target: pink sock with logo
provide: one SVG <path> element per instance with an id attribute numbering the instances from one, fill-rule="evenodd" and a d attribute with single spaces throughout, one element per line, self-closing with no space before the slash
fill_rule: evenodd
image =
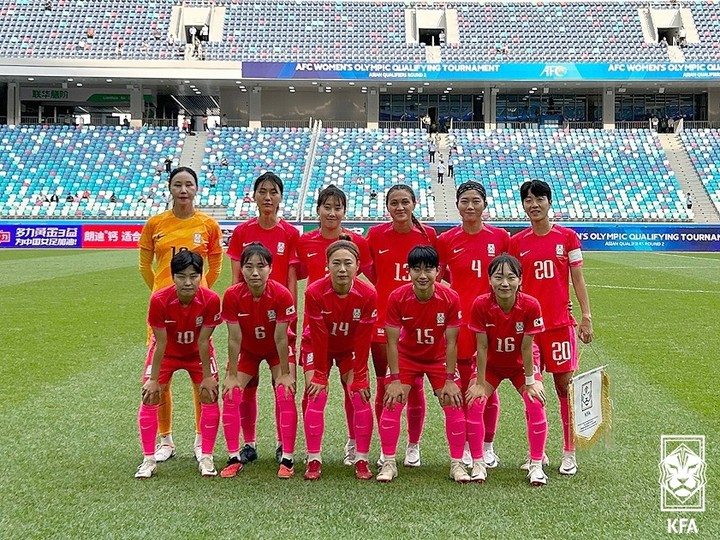
<path id="1" fill-rule="evenodd" d="M 224 436 L 226 441 L 227 447 L 230 454 L 237 453 L 239 450 L 240 424 L 241 419 L 240 412 L 241 391 L 237 388 L 233 393 L 228 392 L 223 399 L 223 405 L 222 416 Z"/>
<path id="2" fill-rule="evenodd" d="M 252 387 L 246 387 L 242 393 L 239 404 L 240 418 L 240 425 L 242 430 L 243 438 L 246 443 L 251 442 L 256 442 L 256 430 L 258 409 L 257 398 L 257 386 Z"/>
<path id="3" fill-rule="evenodd" d="M 397 450 L 397 446 L 400 435 L 401 414 L 404 408 L 404 404 L 395 403 L 393 409 L 383 408 L 381 419 L 379 425 L 379 432 L 382 451 L 385 456 L 395 456 Z"/>
<path id="4" fill-rule="evenodd" d="M 276 402 L 280 411 L 279 418 L 279 422 L 283 452 L 289 454 L 294 453 L 297 434 L 298 415 L 294 395 L 282 386 L 278 386 L 275 390 Z"/>
<path id="5" fill-rule="evenodd" d="M 487 398 L 484 410 L 483 420 L 484 424 L 484 442 L 490 443 L 494 441 L 494 437 L 497 429 L 500 412 L 500 403 L 497 391 L 495 391 Z"/>
<path id="6" fill-rule="evenodd" d="M 419 444 L 423 431 L 426 413 L 426 399 L 424 389 L 424 381 L 423 377 L 418 377 L 414 382 L 408 395 L 407 406 L 407 418 L 408 442 L 415 444 Z"/>
<path id="7" fill-rule="evenodd" d="M 364 402 L 359 392 L 355 392 L 351 399 L 351 404 L 353 407 L 353 415 L 354 433 L 356 444 L 356 452 L 360 454 L 369 454 L 373 428 L 373 412 L 369 402 Z"/>
<path id="8" fill-rule="evenodd" d="M 158 411 L 159 405 L 146 405 L 141 403 L 138 415 L 138 425 L 142 449 L 145 456 L 153 456 L 155 452 L 155 444 L 157 436 L 158 426 Z"/>
<path id="9" fill-rule="evenodd" d="M 449 446 L 451 460 L 458 460 L 462 459 L 465 443 L 467 439 L 466 428 L 466 422 L 464 410 L 460 407 L 442 406 L 445 417 L 445 424 L 446 434 Z"/>
<path id="10" fill-rule="evenodd" d="M 346 418 L 346 422 L 348 431 L 348 439 L 355 439 L 354 418 L 354 410 L 353 401 L 350 395 L 348 386 L 344 383 L 342 383 L 343 390 L 344 394 L 344 409 Z"/>
<path id="11" fill-rule="evenodd" d="M 525 405 L 527 424 L 528 439 L 530 451 L 530 458 L 533 460 L 542 460 L 545 451 L 547 436 L 547 421 L 545 408 L 537 398 L 532 403 L 526 393 L 521 394 Z"/>
<path id="12" fill-rule="evenodd" d="M 320 454 L 322 447 L 322 440 L 324 432 L 325 422 L 324 414 L 328 398 L 328 394 L 326 390 L 322 390 L 317 396 L 308 398 L 308 403 L 304 418 L 304 429 L 308 454 Z"/>
<path id="13" fill-rule="evenodd" d="M 200 425 L 202 440 L 202 454 L 207 455 L 212 455 L 216 441 L 219 427 L 220 415 L 220 411 L 219 404 L 216 402 L 211 404 L 201 403 L 201 410 Z"/>
<path id="14" fill-rule="evenodd" d="M 466 408 L 466 435 L 471 455 L 474 460 L 482 459 L 483 455 L 484 426 L 483 417 L 486 400 L 476 400 L 470 406 Z"/>

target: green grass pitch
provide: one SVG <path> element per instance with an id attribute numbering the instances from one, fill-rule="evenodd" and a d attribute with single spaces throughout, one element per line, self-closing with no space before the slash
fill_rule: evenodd
<path id="1" fill-rule="evenodd" d="M 0 251 L 1 280 L 0 443 L 0 539 L 93 538 L 368 538 L 658 538 L 667 537 L 667 518 L 695 518 L 700 538 L 720 538 L 720 368 L 720 254 L 586 253 L 585 274 L 590 292 L 597 342 L 582 352 L 583 369 L 609 363 L 615 408 L 612 444 L 578 454 L 580 472 L 572 479 L 556 473 L 562 444 L 557 400 L 548 379 L 549 485 L 532 490 L 517 467 L 525 456 L 527 444 L 520 397 L 506 382 L 501 388 L 502 410 L 496 448 L 502 462 L 484 485 L 456 485 L 447 479 L 448 461 L 441 410 L 430 396 L 422 445 L 423 466 L 416 470 L 401 469 L 399 478 L 390 485 L 355 481 L 351 468 L 342 467 L 342 449 L 346 435 L 337 375 L 333 377 L 327 415 L 323 479 L 313 483 L 302 481 L 303 465 L 298 461 L 296 478 L 286 482 L 275 478 L 273 414 L 268 370 L 262 372 L 258 437 L 260 459 L 232 480 L 200 478 L 192 454 L 193 428 L 189 381 L 185 373 L 174 379 L 174 433 L 179 455 L 161 466 L 155 479 L 138 482 L 132 475 L 141 459 L 136 422 L 145 349 L 145 316 L 148 293 L 136 269 L 136 252 L 42 251 Z M 659 459 L 661 434 L 700 434 L 706 436 L 707 487 L 705 513 L 675 515 L 660 512 Z M 220 360 L 224 362 L 226 332 L 220 327 L 215 338 Z M 219 468 L 226 459 L 222 434 L 214 453 Z M 229 263 L 216 289 L 222 292 L 229 283 Z M 302 457 L 304 442 L 300 428 L 297 456 Z M 380 447 L 375 435 L 372 454 L 376 458 Z"/>

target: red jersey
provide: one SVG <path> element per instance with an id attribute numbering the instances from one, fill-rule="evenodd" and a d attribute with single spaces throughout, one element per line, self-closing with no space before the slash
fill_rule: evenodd
<path id="1" fill-rule="evenodd" d="M 235 227 L 229 243 L 227 253 L 230 258 L 237 261 L 241 260 L 242 251 L 252 242 L 260 242 L 272 253 L 272 270 L 269 277 L 287 286 L 288 282 L 288 271 L 290 266 L 297 263 L 297 246 L 299 235 L 298 229 L 281 219 L 276 226 L 271 229 L 265 229 L 260 226 L 257 217 Z M 239 278 L 242 282 L 242 273 Z"/>
<path id="2" fill-rule="evenodd" d="M 407 260 L 409 252 L 415 247 L 421 245 L 428 245 L 435 246 L 437 238 L 436 231 L 431 227 L 423 225 L 427 237 L 415 227 L 409 233 L 399 233 L 394 230 L 391 222 L 372 226 L 368 231 L 367 239 L 374 266 L 376 278 L 375 284 L 378 295 L 378 326 L 385 326 L 387 300 L 391 292 L 401 286 L 410 282 Z"/>
<path id="3" fill-rule="evenodd" d="M 402 286 L 391 293 L 388 299 L 385 326 L 400 329 L 398 348 L 399 355 L 407 357 L 416 361 L 433 362 L 446 359 L 446 347 L 445 330 L 449 328 L 461 326 L 461 312 L 459 295 L 454 291 L 441 283 L 435 283 L 433 297 L 422 303 L 415 294 L 412 283 Z"/>
<path id="4" fill-rule="evenodd" d="M 303 341 L 309 339 L 315 367 L 313 381 L 320 384 L 327 384 L 328 366 L 328 358 L 341 353 L 354 352 L 355 358 L 354 378 L 358 383 L 367 377 L 367 366 L 369 353 L 371 332 L 377 317 L 377 294 L 373 286 L 356 278 L 347 296 L 341 297 L 333 290 L 331 278 L 328 276 L 307 287 L 305 294 L 305 317 L 310 322 L 303 335 Z"/>
<path id="5" fill-rule="evenodd" d="M 180 302 L 175 285 L 171 285 L 152 294 L 150 301 L 147 321 L 149 326 L 155 329 L 164 329 L 167 333 L 167 344 L 164 356 L 185 360 L 199 360 L 198 337 L 202 327 L 217 327 L 222 321 L 219 295 L 213 291 L 204 287 L 199 287 L 191 303 L 186 307 Z"/>
<path id="6" fill-rule="evenodd" d="M 471 310 L 469 327 L 472 332 L 487 334 L 488 343 L 487 365 L 500 368 L 523 366 L 522 351 L 521 346 L 524 335 L 533 335 L 545 331 L 539 302 L 531 296 L 518 291 L 515 303 L 509 313 L 505 313 L 496 301 L 494 293 L 489 293 L 476 297 Z"/>
<path id="7" fill-rule="evenodd" d="M 580 240 L 573 230 L 553 223 L 550 232 L 543 236 L 539 236 L 532 232 L 532 228 L 528 228 L 514 235 L 510 242 L 509 253 L 520 260 L 522 267 L 522 290 L 537 299 L 542 307 L 544 321 L 547 330 L 577 324 L 572 315 L 570 295 L 570 267 L 582 265 L 583 261 Z"/>
<path id="8" fill-rule="evenodd" d="M 318 280 L 328 275 L 326 252 L 327 247 L 337 240 L 335 239 L 327 239 L 322 236 L 320 229 L 316 229 L 305 233 L 300 236 L 297 250 L 298 256 L 301 266 L 301 275 L 307 275 L 307 286 Z M 357 245 L 360 257 L 359 262 L 359 272 L 365 272 L 372 264 L 372 260 L 369 249 L 367 240 L 362 236 L 352 231 L 343 229 L 343 233 L 350 235 L 351 241 Z"/>
<path id="9" fill-rule="evenodd" d="M 227 289 L 223 297 L 222 316 L 225 322 L 239 324 L 242 336 L 241 345 L 241 352 L 245 352 L 260 358 L 269 358 L 277 356 L 277 349 L 274 337 L 276 323 L 289 323 L 296 318 L 296 311 L 291 293 L 285 286 L 273 280 L 269 279 L 262 294 L 259 299 L 254 298 L 247 284 L 239 283 Z"/>

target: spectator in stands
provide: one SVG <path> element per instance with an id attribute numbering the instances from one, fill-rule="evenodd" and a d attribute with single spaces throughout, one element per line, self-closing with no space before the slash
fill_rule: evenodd
<path id="1" fill-rule="evenodd" d="M 111 203 L 117 203 L 118 201 L 118 199 L 115 193 L 113 192 L 110 197 L 110 199 L 109 199 Z"/>
<path id="2" fill-rule="evenodd" d="M 49 202 L 48 198 L 45 194 L 41 194 L 37 197 L 36 201 L 36 205 L 38 205 L 39 206 Z"/>
<path id="3" fill-rule="evenodd" d="M 444 30 L 441 30 L 439 34 L 439 45 L 444 45 L 446 41 L 446 36 Z"/>
<path id="4" fill-rule="evenodd" d="M 123 126 L 126 128 L 130 128 L 130 119 L 127 117 L 126 116 L 123 120 Z"/>
<path id="5" fill-rule="evenodd" d="M 442 185 L 444 182 L 444 176 L 446 171 L 446 167 L 442 158 L 443 157 L 441 157 L 437 166 L 437 179 L 438 183 Z"/>
<path id="6" fill-rule="evenodd" d="M 117 56 L 122 56 L 124 53 L 124 47 L 123 45 L 119 40 L 116 45 L 116 47 L 115 51 Z"/>
<path id="7" fill-rule="evenodd" d="M 50 197 L 49 202 L 55 202 L 55 203 L 59 202 L 59 196 L 56 194 L 58 193 L 53 193 Z"/>
<path id="8" fill-rule="evenodd" d="M 650 125 L 652 130 L 657 132 L 658 130 L 658 126 L 659 122 L 658 118 L 654 113 L 650 118 Z"/>
<path id="9" fill-rule="evenodd" d="M 372 188 L 370 193 L 370 197 L 371 201 L 373 201 L 377 200 L 378 195 L 377 191 L 373 188 Z"/>
<path id="10" fill-rule="evenodd" d="M 93 27 L 89 27 L 86 31 L 86 37 L 90 39 L 94 38 L 95 34 L 95 30 Z"/>
<path id="11" fill-rule="evenodd" d="M 77 45 L 77 49 L 80 50 L 86 50 L 88 45 L 86 40 L 83 38 L 81 38 L 78 43 Z"/>
<path id="12" fill-rule="evenodd" d="M 690 193 L 688 193 L 686 201 L 686 206 L 688 210 L 691 210 L 693 206 L 693 202 L 692 197 Z"/>
<path id="13" fill-rule="evenodd" d="M 223 156 L 220 161 L 220 165 L 224 167 L 228 167 L 229 165 L 229 161 L 227 157 L 225 156 Z"/>
<path id="14" fill-rule="evenodd" d="M 678 36 L 678 44 L 680 47 L 684 47 L 686 45 L 687 41 L 687 32 L 684 26 L 679 29 Z"/>
<path id="15" fill-rule="evenodd" d="M 201 27 L 200 34 L 200 40 L 203 41 L 208 41 L 209 39 L 209 28 L 206 23 Z"/>
<path id="16" fill-rule="evenodd" d="M 210 174 L 209 179 L 209 184 L 211 188 L 215 188 L 217 185 L 217 176 L 214 174 Z"/>
<path id="17" fill-rule="evenodd" d="M 243 199 L 243 203 L 248 204 L 252 203 L 253 201 L 252 196 L 251 198 L 250 193 L 246 193 Z"/>
<path id="18" fill-rule="evenodd" d="M 157 42 L 158 41 L 161 39 L 162 35 L 159 29 L 156 28 L 153 32 L 152 34 L 153 40 L 154 38 Z"/>
<path id="19" fill-rule="evenodd" d="M 457 156 L 453 153 L 452 148 L 448 157 L 448 178 L 454 178 L 454 167 L 457 161 Z"/>
<path id="20" fill-rule="evenodd" d="M 147 53 L 149 49 L 149 42 L 146 40 L 144 40 L 141 45 L 140 48 L 140 52 L 143 53 Z"/>
<path id="21" fill-rule="evenodd" d="M 167 156 L 164 162 L 165 171 L 169 174 L 171 173 L 173 164 L 173 156 Z"/>
<path id="22" fill-rule="evenodd" d="M 90 192 L 88 190 L 84 190 L 82 194 L 81 199 L 83 201 L 88 201 L 90 196 Z"/>
<path id="23" fill-rule="evenodd" d="M 435 155 L 437 150 L 437 146 L 434 139 L 432 138 L 431 138 L 428 144 L 428 148 L 429 160 L 430 164 L 435 162 Z"/>
<path id="24" fill-rule="evenodd" d="M 208 131 L 208 117 L 206 113 L 202 118 L 203 128 L 204 131 Z"/>
<path id="25" fill-rule="evenodd" d="M 65 202 L 75 202 L 75 199 L 77 199 L 70 194 L 66 197 Z"/>
<path id="26" fill-rule="evenodd" d="M 147 197 L 143 194 L 141 194 L 138 199 L 138 202 L 141 203 L 146 203 L 147 201 Z"/>
<path id="27" fill-rule="evenodd" d="M 667 132 L 670 133 L 674 133 L 674 131 L 675 121 L 673 117 L 669 117 L 667 120 Z"/>
<path id="28" fill-rule="evenodd" d="M 429 132 L 429 129 L 431 124 L 431 120 L 430 116 L 426 113 L 422 118 L 421 120 L 423 128 Z"/>
<path id="29" fill-rule="evenodd" d="M 668 43 L 666 37 L 663 36 L 661 40 L 660 41 L 661 46 L 666 47 L 668 46 Z"/>
<path id="30" fill-rule="evenodd" d="M 222 128 L 228 127 L 228 123 L 227 114 L 223 114 L 221 118 L 221 120 L 220 124 Z"/>
<path id="31" fill-rule="evenodd" d="M 190 125 L 189 121 L 187 117 L 185 117 L 182 124 L 182 131 L 186 132 L 184 133 L 189 133 L 190 131 Z"/>
<path id="32" fill-rule="evenodd" d="M 47 0 L 45 4 L 45 11 L 51 11 L 53 6 L 52 1 L 53 0 Z"/>

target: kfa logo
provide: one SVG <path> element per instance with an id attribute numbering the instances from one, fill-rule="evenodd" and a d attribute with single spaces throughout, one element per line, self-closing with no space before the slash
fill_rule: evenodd
<path id="1" fill-rule="evenodd" d="M 358 308 L 354 308 L 353 311 L 353 320 L 356 321 L 360 320 L 361 314 L 361 310 Z"/>
<path id="2" fill-rule="evenodd" d="M 521 333 L 524 332 L 524 323 L 522 322 L 516 322 L 516 327 L 515 325 L 516 331 L 517 333 Z"/>
<path id="3" fill-rule="evenodd" d="M 275 310 L 268 310 L 267 314 L 269 322 L 270 321 L 275 321 L 276 319 L 276 314 Z"/>
<path id="4" fill-rule="evenodd" d="M 699 435 L 678 436 L 674 435 L 661 435 L 660 477 L 659 481 L 661 489 L 661 511 L 668 512 L 703 512 L 705 507 L 706 464 L 705 459 L 705 436 Z"/>
<path id="5" fill-rule="evenodd" d="M 592 380 L 582 383 L 581 392 L 581 411 L 591 410 L 593 405 L 592 400 Z"/>
<path id="6" fill-rule="evenodd" d="M 441 325 L 445 323 L 445 314 L 443 313 L 437 313 L 436 319 L 438 325 Z"/>
<path id="7" fill-rule="evenodd" d="M 564 253 L 564 245 L 560 244 L 557 244 L 556 247 L 556 255 L 558 256 L 562 256 Z"/>
<path id="8" fill-rule="evenodd" d="M 203 322 L 203 318 L 204 317 L 200 316 L 196 318 L 196 326 L 201 326 Z"/>
<path id="9" fill-rule="evenodd" d="M 495 256 L 496 250 L 495 245 L 493 244 L 488 244 L 487 247 L 487 252 L 488 256 Z"/>
<path id="10" fill-rule="evenodd" d="M 202 234 L 200 233 L 195 233 L 193 237 L 193 241 L 194 245 L 198 245 L 202 244 Z"/>
<path id="11" fill-rule="evenodd" d="M 554 78 L 564 78 L 567 74 L 567 68 L 561 65 L 546 65 L 541 72 L 541 77 Z"/>
<path id="12" fill-rule="evenodd" d="M 278 242 L 277 247 L 277 251 L 278 255 L 280 255 L 284 254 L 285 250 L 285 243 L 283 242 Z"/>

